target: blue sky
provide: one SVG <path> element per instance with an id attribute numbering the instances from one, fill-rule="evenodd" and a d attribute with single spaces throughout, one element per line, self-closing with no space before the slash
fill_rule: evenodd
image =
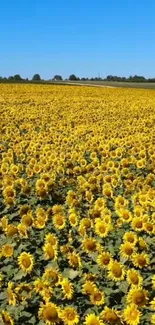
<path id="1" fill-rule="evenodd" d="M 40 73 L 41 77 L 49 79 L 56 74 L 60 74 L 65 78 L 73 72 L 79 77 L 86 76 L 90 77 L 98 76 L 99 72 L 102 78 L 109 74 L 124 76 L 136 74 L 148 77 L 155 77 L 155 0 L 52 0 L 0 0 L 0 76 L 7 76 L 19 73 L 23 77 L 31 77 L 35 73 Z"/>

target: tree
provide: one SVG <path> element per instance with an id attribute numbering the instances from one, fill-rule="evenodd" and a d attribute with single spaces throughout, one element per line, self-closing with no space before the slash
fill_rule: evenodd
<path id="1" fill-rule="evenodd" d="M 73 74 L 69 76 L 69 80 L 71 81 L 75 81 L 79 79 Z"/>
<path id="2" fill-rule="evenodd" d="M 32 79 L 34 81 L 40 81 L 41 79 L 40 75 L 39 74 L 35 74 Z"/>
<path id="3" fill-rule="evenodd" d="M 19 74 L 15 74 L 17 75 L 14 75 L 13 79 L 16 81 L 18 81 L 22 80 L 21 76 Z"/>
<path id="4" fill-rule="evenodd" d="M 13 76 L 9 76 L 8 79 L 9 80 L 14 80 L 14 77 Z"/>
<path id="5" fill-rule="evenodd" d="M 55 75 L 53 79 L 53 80 L 62 81 L 63 79 L 61 75 Z"/>

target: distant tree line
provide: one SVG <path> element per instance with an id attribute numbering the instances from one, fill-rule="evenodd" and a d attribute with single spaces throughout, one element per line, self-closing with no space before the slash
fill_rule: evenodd
<path id="1" fill-rule="evenodd" d="M 9 76 L 8 78 L 4 77 L 0 77 L 0 82 L 27 82 L 31 81 L 34 82 L 55 81 L 59 81 L 59 82 L 64 80 L 75 81 L 99 81 L 118 82 L 136 82 L 136 83 L 140 82 L 141 83 L 146 82 L 155 83 L 155 78 L 144 78 L 146 77 L 136 75 L 127 77 L 121 77 L 117 76 L 109 75 L 105 78 L 98 77 L 92 78 L 88 78 L 84 77 L 80 78 L 75 75 L 76 74 L 72 74 L 67 78 L 69 79 L 62 79 L 64 78 L 60 75 L 56 75 L 52 78 L 48 80 L 46 80 L 42 79 L 40 75 L 37 73 L 30 79 L 26 78 L 26 79 L 21 77 L 19 74 L 17 74 L 13 76 Z"/>

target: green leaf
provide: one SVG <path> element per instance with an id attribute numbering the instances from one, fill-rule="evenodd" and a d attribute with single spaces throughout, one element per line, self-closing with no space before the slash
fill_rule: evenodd
<path id="1" fill-rule="evenodd" d="M 17 281 L 15 280 L 20 280 L 27 275 L 21 270 L 14 276 L 14 280 Z"/>
<path id="2" fill-rule="evenodd" d="M 1 292 L 0 295 L 0 300 L 3 300 L 7 298 L 7 293 L 5 292 Z"/>
<path id="3" fill-rule="evenodd" d="M 76 278 L 79 274 L 79 271 L 76 271 L 72 269 L 66 268 L 63 272 L 62 274 L 64 278 L 70 278 L 72 280 Z"/>

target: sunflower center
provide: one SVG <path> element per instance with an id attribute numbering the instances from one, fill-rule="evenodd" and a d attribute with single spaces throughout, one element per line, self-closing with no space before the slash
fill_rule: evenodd
<path id="1" fill-rule="evenodd" d="M 59 218 L 57 218 L 56 222 L 59 226 L 63 225 L 63 220 L 60 216 Z"/>
<path id="2" fill-rule="evenodd" d="M 133 251 L 133 248 L 129 246 L 128 245 L 125 249 L 125 253 L 128 255 L 132 255 Z"/>
<path id="3" fill-rule="evenodd" d="M 70 321 L 75 319 L 75 315 L 74 312 L 70 311 L 68 311 L 66 317 L 67 315 L 67 319 L 70 320 Z"/>
<path id="4" fill-rule="evenodd" d="M 110 261 L 110 257 L 108 256 L 103 256 L 102 258 L 102 262 L 104 265 L 108 265 Z"/>
<path id="5" fill-rule="evenodd" d="M 50 307 L 46 307 L 43 312 L 43 315 L 44 319 L 53 322 L 51 321 L 57 320 L 58 316 L 58 314 L 56 308 L 54 307 L 48 306 Z"/>
<path id="6" fill-rule="evenodd" d="M 131 274 L 130 277 L 132 283 L 136 285 L 137 283 L 138 285 L 139 280 L 137 274 Z"/>
<path id="7" fill-rule="evenodd" d="M 92 241 L 87 241 L 85 246 L 88 250 L 93 251 L 97 250 L 96 249 L 96 243 Z"/>
<path id="8" fill-rule="evenodd" d="M 105 316 L 105 320 L 109 322 L 114 322 L 118 321 L 119 318 L 118 317 L 113 311 L 108 311 Z"/>
<path id="9" fill-rule="evenodd" d="M 134 243 L 134 237 L 133 236 L 129 236 L 127 239 L 130 243 Z"/>
<path id="10" fill-rule="evenodd" d="M 142 221 L 137 221 L 135 225 L 136 228 L 142 228 L 143 224 Z"/>
<path id="11" fill-rule="evenodd" d="M 122 270 L 120 266 L 118 265 L 114 265 L 112 269 L 112 274 L 113 272 L 114 276 L 119 277 L 121 277 L 122 273 Z"/>
<path id="12" fill-rule="evenodd" d="M 139 256 L 138 259 L 138 264 L 142 266 L 145 266 L 146 265 L 146 261 L 145 257 L 141 256 Z"/>
<path id="13" fill-rule="evenodd" d="M 146 301 L 145 294 L 142 292 L 138 292 L 134 294 L 136 295 L 133 296 L 133 302 L 137 305 L 141 305 L 145 304 L 145 299 Z"/>
<path id="14" fill-rule="evenodd" d="M 101 293 L 97 292 L 98 293 L 94 293 L 94 299 L 95 301 L 99 301 L 103 298 L 102 297 Z"/>
<path id="15" fill-rule="evenodd" d="M 31 264 L 31 262 L 29 258 L 28 257 L 24 257 L 22 261 L 22 263 L 25 268 L 29 268 Z"/>
<path id="16" fill-rule="evenodd" d="M 54 250 L 52 246 L 50 246 L 49 248 L 48 246 L 46 253 L 47 251 L 47 253 L 50 258 L 54 258 Z"/>
<path id="17" fill-rule="evenodd" d="M 137 316 L 137 311 L 134 311 L 134 310 L 130 312 L 130 316 L 131 320 L 134 320 L 132 321 L 136 320 Z"/>
<path id="18" fill-rule="evenodd" d="M 99 230 L 101 233 L 105 233 L 106 229 L 107 228 L 103 225 L 101 225 L 99 226 Z"/>

